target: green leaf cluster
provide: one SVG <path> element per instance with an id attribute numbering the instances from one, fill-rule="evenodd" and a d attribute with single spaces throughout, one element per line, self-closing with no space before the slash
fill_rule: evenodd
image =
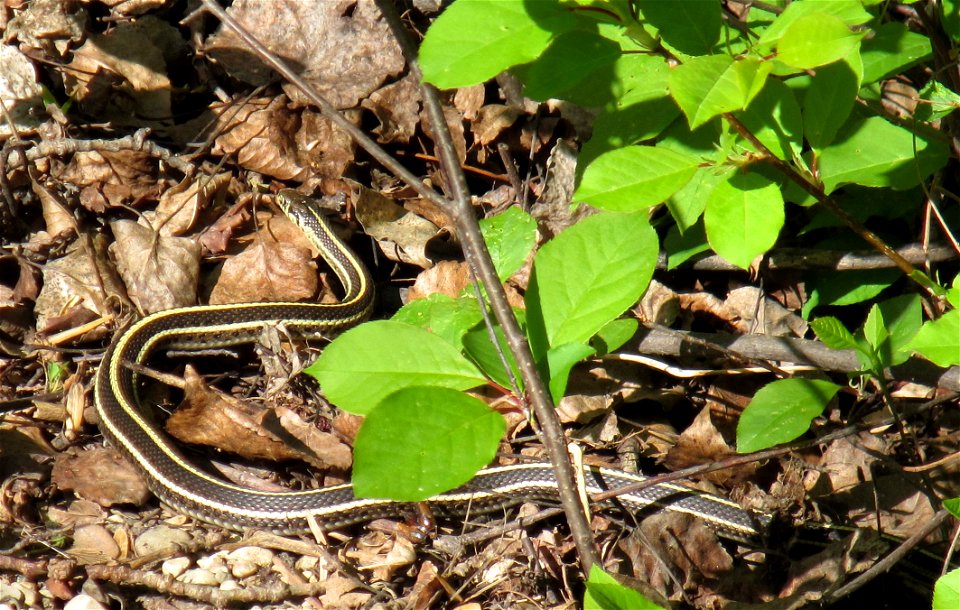
<path id="1" fill-rule="evenodd" d="M 944 165 L 950 152 L 946 140 L 925 125 L 957 107 L 957 96 L 934 84 L 922 92 L 929 112 L 918 112 L 915 124 L 894 123 L 877 110 L 865 110 L 854 102 L 877 99 L 877 81 L 931 57 L 929 39 L 881 16 L 882 5 L 852 0 L 790 2 L 779 14 L 754 5 L 740 28 L 723 21 L 720 2 L 499 0 L 457 0 L 428 30 L 421 52 L 424 79 L 444 88 L 480 83 L 507 69 L 518 75 L 533 99 L 559 98 L 598 108 L 593 138 L 583 146 L 575 201 L 612 211 L 636 212 L 665 203 L 681 234 L 703 221 L 705 245 L 743 269 L 775 244 L 785 223 L 785 203 L 810 204 L 807 195 L 753 166 L 761 151 L 726 118 L 740 122 L 768 151 L 819 189 L 843 199 L 845 185 L 910 189 Z"/>
<path id="2" fill-rule="evenodd" d="M 404 306 L 391 320 L 370 322 L 350 330 L 333 341 L 307 373 L 317 377 L 330 401 L 346 410 L 367 416 L 355 443 L 354 488 L 359 495 L 416 502 L 463 484 L 492 459 L 504 432 L 504 419 L 481 401 L 461 392 L 486 385 L 509 394 L 519 375 L 499 328 L 493 330 L 499 346 L 494 344 L 482 322 L 482 308 L 473 296 L 450 297 L 435 296 Z M 518 311 L 518 318 L 525 323 L 533 353 L 556 401 L 563 396 L 572 365 L 593 354 L 618 348 L 636 332 L 636 320 L 616 318 L 639 299 L 653 272 L 658 256 L 657 236 L 644 215 L 610 212 L 593 215 L 561 233 L 541 248 L 534 260 L 532 278 L 526 296 L 526 312 Z M 527 259 L 535 243 L 536 225 L 527 213 L 514 209 L 482 222 L 482 229 L 500 278 L 510 277 Z"/>

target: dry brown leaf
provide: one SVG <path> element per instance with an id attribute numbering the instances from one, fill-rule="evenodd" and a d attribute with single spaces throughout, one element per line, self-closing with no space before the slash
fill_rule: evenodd
<path id="1" fill-rule="evenodd" d="M 650 584 L 655 590 L 663 591 L 675 590 L 673 577 L 677 576 L 684 591 L 694 592 L 705 579 L 721 579 L 733 569 L 733 560 L 720 543 L 714 531 L 694 516 L 675 512 L 660 511 L 646 518 L 641 522 L 639 530 L 643 536 L 628 536 L 619 544 L 623 551 L 633 560 L 633 577 Z"/>
<path id="2" fill-rule="evenodd" d="M 407 293 L 408 302 L 426 297 L 437 292 L 457 299 L 463 289 L 467 287 L 471 281 L 469 267 L 465 262 L 451 261 L 441 261 L 431 268 L 424 271 L 419 274 L 414 284 Z"/>
<path id="3" fill-rule="evenodd" d="M 606 395 L 571 394 L 562 398 L 557 406 L 557 412 L 562 423 L 588 423 L 610 412 L 612 404 L 612 398 Z"/>
<path id="4" fill-rule="evenodd" d="M 210 296 L 210 304 L 243 303 L 265 301 L 299 301 L 313 297 L 317 293 L 318 279 L 316 264 L 312 261 L 310 252 L 296 244 L 280 243 L 264 238 L 252 244 L 242 252 L 226 261 Z"/>
<path id="5" fill-rule="evenodd" d="M 325 591 L 319 598 L 322 609 L 349 609 L 366 607 L 374 593 L 364 590 L 356 590 L 360 587 L 355 576 L 343 576 L 338 572 L 334 572 L 326 577 L 324 581 Z"/>
<path id="6" fill-rule="evenodd" d="M 672 289 L 653 278 L 639 304 L 639 316 L 642 322 L 671 326 L 679 314 L 679 299 L 677 293 Z"/>
<path id="7" fill-rule="evenodd" d="M 703 408 L 691 424 L 681 434 L 676 444 L 669 452 L 664 462 L 669 470 L 677 470 L 695 465 L 717 461 L 734 453 L 733 449 L 728 445 L 712 420 L 712 413 L 709 405 Z M 707 479 L 717 483 L 725 482 L 732 476 L 730 471 L 724 470 L 705 475 Z"/>
<path id="8" fill-rule="evenodd" d="M 250 216 L 247 211 L 247 202 L 241 201 L 234 205 L 223 214 L 211 225 L 202 232 L 198 239 L 205 253 L 216 254 L 221 254 L 225 252 L 235 232 L 249 220 Z"/>
<path id="9" fill-rule="evenodd" d="M 257 36 L 270 50 L 294 63 L 294 69 L 326 99 L 339 109 L 352 108 L 404 68 L 404 60 L 397 44 L 375 3 L 352 0 L 330 0 L 323 2 L 263 2 L 259 0 L 237 0 L 228 9 L 228 13 L 249 31 L 257 31 Z M 252 61 L 248 50 L 228 28 L 222 28 L 207 42 L 206 49 L 232 76 L 253 84 L 266 84 L 272 76 L 260 61 Z M 286 93 L 294 100 L 306 106 L 307 101 L 295 87 L 285 84 Z"/>
<path id="10" fill-rule="evenodd" d="M 238 164 L 247 169 L 285 180 L 301 180 L 305 178 L 307 171 L 300 161 L 294 137 L 299 125 L 298 117 L 287 108 L 287 100 L 283 95 L 266 99 L 250 100 L 239 106 L 235 103 L 214 106 L 213 110 L 219 117 L 218 134 L 212 152 L 219 155 L 235 156 Z"/>
<path id="11" fill-rule="evenodd" d="M 561 139 L 556 144 L 550 154 L 547 164 L 547 175 L 544 182 L 544 187 L 537 200 L 531 208 L 531 215 L 537 220 L 541 230 L 543 239 L 547 239 L 558 234 L 584 217 L 594 213 L 594 209 L 586 205 L 580 205 L 574 208 L 570 205 L 575 186 L 578 149 Z"/>
<path id="12" fill-rule="evenodd" d="M 463 165 L 466 159 L 466 141 L 464 133 L 464 126 L 461 114 L 455 107 L 443 106 L 444 116 L 459 163 Z M 421 123 L 426 134 L 432 140 L 436 142 L 429 120 L 424 109 L 421 112 Z"/>
<path id="13" fill-rule="evenodd" d="M 74 490 L 77 495 L 105 507 L 109 507 L 121 504 L 143 505 L 148 501 L 151 495 L 138 470 L 115 449 L 103 447 L 98 447 L 72 456 L 64 453 L 56 455 L 51 477 L 52 482 L 61 490 Z"/>
<path id="14" fill-rule="evenodd" d="M 417 574 L 415 582 L 409 594 L 410 606 L 413 610 L 427 610 L 432 607 L 436 596 L 443 588 L 441 581 L 443 578 L 433 561 L 425 560 L 420 564 Z M 461 605 L 457 610 L 470 610 Z M 481 610 L 478 606 L 477 610 Z"/>
<path id="15" fill-rule="evenodd" d="M 222 173 L 214 176 L 200 179 L 193 177 L 187 178 L 164 192 L 155 211 L 145 212 L 144 217 L 162 236 L 178 236 L 187 233 L 193 226 L 200 212 L 216 194 L 230 183 L 230 174 Z"/>
<path id="16" fill-rule="evenodd" d="M 608 445 L 620 437 L 619 421 L 615 413 L 607 411 L 600 420 L 580 428 L 575 432 L 570 435 L 573 439 L 597 446 L 601 446 Z M 602 400 L 600 402 L 606 402 Z"/>
<path id="17" fill-rule="evenodd" d="M 134 125 L 140 127 L 146 124 L 164 125 L 171 121 L 171 84 L 168 77 L 164 49 L 157 45 L 158 39 L 169 38 L 172 26 L 157 18 L 149 18 L 120 24 L 103 34 L 90 34 L 84 44 L 74 52 L 73 58 L 64 74 L 65 85 L 72 98 L 77 100 L 87 112 L 118 125 Z"/>
<path id="18" fill-rule="evenodd" d="M 83 0 L 84 3 L 91 4 L 100 4 L 109 7 L 113 14 L 119 16 L 133 16 L 140 15 L 160 9 L 166 5 L 172 4 L 172 0 Z"/>
<path id="19" fill-rule="evenodd" d="M 7 24 L 4 33 L 4 41 L 18 40 L 22 47 L 31 47 L 48 51 L 52 57 L 60 58 L 72 43 L 81 40 L 84 35 L 85 16 L 84 12 L 71 10 L 70 5 L 60 0 L 34 0 L 26 3 L 22 10 Z"/>
<path id="20" fill-rule="evenodd" d="M 81 189 L 80 202 L 86 209 L 98 214 L 104 212 L 109 206 L 117 206 L 155 197 L 162 186 L 158 181 L 156 175 L 156 162 L 147 154 L 134 151 L 94 151 L 76 153 L 63 171 L 56 177 L 60 180 Z"/>
<path id="21" fill-rule="evenodd" d="M 889 547 L 888 543 L 880 539 L 876 532 L 864 530 L 857 530 L 845 539 L 831 544 L 821 552 L 793 563 L 790 568 L 788 579 L 781 592 L 780 597 L 788 598 L 799 596 L 808 603 L 814 602 L 853 576 L 871 567 L 876 561 Z"/>
<path id="22" fill-rule="evenodd" d="M 356 216 L 367 234 L 377 240 L 381 250 L 388 259 L 427 268 L 432 266 L 433 262 L 429 257 L 427 251 L 431 241 L 438 236 L 438 229 L 434 224 L 425 219 L 407 211 L 392 200 L 371 189 L 362 188 L 355 202 Z"/>
<path id="23" fill-rule="evenodd" d="M 299 413 L 290 409 L 278 406 L 275 410 L 278 423 L 284 431 L 294 437 L 316 457 L 311 463 L 319 463 L 328 468 L 345 471 L 352 466 L 352 451 L 351 447 L 342 442 L 336 434 L 320 430 L 311 423 L 303 419 Z"/>
<path id="24" fill-rule="evenodd" d="M 110 313 L 110 308 L 107 304 L 107 296 L 101 291 L 101 279 L 106 279 L 108 275 L 97 268 L 98 264 L 103 264 L 80 245 L 76 245 L 63 257 L 47 262 L 43 267 L 43 284 L 36 301 L 35 311 L 38 332 L 49 332 L 54 330 L 53 320 L 68 315 L 79 324 Z M 66 327 L 61 324 L 56 326 L 57 330 Z M 81 309 L 87 314 L 80 314 Z"/>
<path id="25" fill-rule="evenodd" d="M 118 270 L 125 283 L 130 298 L 144 314 L 197 304 L 200 247 L 195 241 L 185 238 L 160 236 L 150 228 L 133 221 L 121 220 L 110 223 L 116 240 L 111 249 L 116 259 Z"/>
<path id="26" fill-rule="evenodd" d="M 109 530 L 100 525 L 85 525 L 75 529 L 73 533 L 73 543 L 67 552 L 82 565 L 93 564 L 104 564 L 119 557 L 120 549 Z"/>
<path id="27" fill-rule="evenodd" d="M 362 101 L 362 107 L 372 111 L 380 122 L 380 126 L 373 129 L 378 135 L 378 141 L 382 143 L 400 142 L 404 143 L 409 142 L 415 132 L 420 115 L 421 98 L 419 84 L 411 74 L 396 82 L 386 86 L 373 93 L 369 98 Z"/>
<path id="28" fill-rule="evenodd" d="M 30 264 L 25 258 L 18 256 L 17 259 L 19 270 L 17 282 L 13 290 L 12 298 L 12 302 L 18 304 L 27 301 L 35 301 L 41 289 L 39 281 L 40 275 L 40 271 L 34 266 Z M 0 302 L 9 303 L 5 297 Z"/>
<path id="29" fill-rule="evenodd" d="M 250 459 L 266 459 L 274 461 L 293 460 L 304 461 L 320 468 L 331 466 L 312 454 L 289 433 L 278 425 L 264 425 L 275 420 L 271 412 L 234 398 L 207 386 L 202 379 L 191 367 L 187 367 L 185 374 L 184 400 L 175 412 L 167 419 L 166 428 L 171 435 L 183 442 L 211 446 Z M 337 448 L 325 451 L 340 464 L 344 464 L 343 449 Z M 328 434 L 322 442 L 340 445 L 339 440 Z"/>
<path id="30" fill-rule="evenodd" d="M 886 533 L 906 538 L 931 519 L 935 511 L 923 489 L 922 481 L 917 474 L 901 472 L 886 473 L 882 459 L 892 451 L 890 442 L 867 431 L 856 436 L 831 442 L 825 451 L 818 470 L 827 476 L 810 473 L 810 480 L 814 482 L 809 496 L 831 506 L 831 513 L 847 515 L 847 519 L 863 527 L 876 529 L 878 525 Z"/>
<path id="31" fill-rule="evenodd" d="M 0 128 L 0 136 L 8 138 L 15 134 L 14 127 L 19 138 L 28 135 L 40 124 L 41 113 L 35 111 L 42 106 L 42 88 L 38 81 L 36 68 L 27 56 L 14 45 L 0 45 L 0 73 L 3 77 L 0 81 L 0 99 L 6 112 Z M 10 119 L 14 120 L 14 125 L 10 125 Z"/>
<path id="32" fill-rule="evenodd" d="M 309 167 L 314 178 L 340 179 L 355 158 L 356 143 L 350 135 L 321 114 L 310 110 L 303 110 L 301 116 L 301 125 L 295 135 L 296 150 L 301 164 Z M 359 112 L 344 111 L 345 118 L 350 119 L 357 125 L 359 119 Z"/>
<path id="33" fill-rule="evenodd" d="M 485 99 L 486 93 L 485 85 L 479 84 L 474 86 L 459 88 L 454 95 L 453 102 L 454 107 L 460 111 L 466 121 L 474 121 Z"/>
<path id="34" fill-rule="evenodd" d="M 521 114 L 521 110 L 515 107 L 498 104 L 490 104 L 479 109 L 477 118 L 472 125 L 472 130 L 478 143 L 485 146 L 493 142 L 505 130 L 514 124 Z"/>
<path id="35" fill-rule="evenodd" d="M 740 320 L 751 333 L 773 336 L 790 336 L 803 337 L 807 331 L 808 325 L 801 317 L 783 307 L 777 302 L 765 296 L 759 288 L 752 286 L 744 286 L 730 290 L 723 306 Z"/>
<path id="36" fill-rule="evenodd" d="M 32 180 L 32 189 L 40 200 L 47 234 L 54 239 L 77 232 L 77 225 L 76 220 L 58 196 L 44 185 Z"/>
<path id="37" fill-rule="evenodd" d="M 892 79 L 887 79 L 882 84 L 882 91 L 881 104 L 885 111 L 890 115 L 905 119 L 912 117 L 920 100 L 920 96 L 915 87 L 902 80 Z"/>

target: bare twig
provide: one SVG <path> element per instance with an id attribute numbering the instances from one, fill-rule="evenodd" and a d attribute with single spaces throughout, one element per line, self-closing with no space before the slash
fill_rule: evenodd
<path id="1" fill-rule="evenodd" d="M 436 90 L 432 85 L 424 84 L 423 89 L 426 109 L 434 133 L 438 140 L 441 163 L 451 194 L 448 206 L 456 218 L 466 259 L 476 277 L 480 279 L 487 293 L 491 308 L 501 326 L 510 351 L 514 356 L 524 382 L 529 400 L 542 430 L 541 436 L 556 473 L 560 497 L 581 561 L 584 573 L 588 573 L 593 564 L 599 562 L 599 557 L 574 484 L 574 471 L 566 452 L 566 439 L 548 391 L 540 375 L 524 334 L 520 329 L 495 270 L 470 204 L 469 193 L 464 174 L 460 170 Z M 378 0 L 378 5 L 386 17 L 407 59 L 411 72 L 418 80 L 422 80 L 414 46 L 389 0 Z"/>
<path id="2" fill-rule="evenodd" d="M 828 607 L 854 592 L 875 578 L 888 571 L 942 524 L 951 514 L 945 509 L 940 509 L 923 527 L 903 542 L 900 546 L 870 568 L 843 586 L 827 594 L 820 601 L 821 607 Z"/>
<path id="3" fill-rule="evenodd" d="M 838 218 L 858 235 L 878 251 L 890 258 L 903 273 L 912 278 L 917 270 L 905 259 L 878 236 L 863 225 L 840 206 L 818 186 L 810 182 L 791 166 L 776 156 L 738 119 L 730 113 L 726 113 L 722 116 L 742 136 L 749 141 L 762 156 L 762 158 L 811 195 L 824 207 Z"/>
<path id="4" fill-rule="evenodd" d="M 897 266 L 888 256 L 870 251 L 847 252 L 800 248 L 780 248 L 768 252 L 766 256 L 766 270 L 795 269 L 806 270 L 817 269 L 841 271 L 887 269 Z M 959 254 L 948 245 L 933 245 L 928 248 L 921 244 L 913 243 L 897 248 L 896 252 L 905 260 L 913 265 L 954 260 Z M 734 265 L 717 255 L 710 255 L 684 264 L 680 267 L 698 271 L 743 272 L 743 269 Z M 661 253 L 658 262 L 658 269 L 667 269 L 667 253 Z"/>
<path id="5" fill-rule="evenodd" d="M 139 151 L 160 159 L 184 174 L 192 174 L 195 168 L 192 164 L 148 139 L 151 130 L 145 128 L 125 137 L 109 140 L 98 139 L 84 140 L 65 138 L 40 142 L 25 151 L 11 151 L 8 155 L 7 162 L 11 164 L 11 169 L 31 163 L 41 158 L 51 156 L 64 156 L 80 152 L 105 151 L 111 152 L 130 151 Z"/>
<path id="6" fill-rule="evenodd" d="M 704 347 L 709 343 L 737 353 L 741 358 L 812 365 L 821 370 L 851 373 L 860 369 L 861 365 L 854 350 L 832 350 L 818 341 L 784 337 L 775 337 L 760 335 L 735 335 L 703 333 L 689 333 L 660 327 L 643 329 L 634 349 L 640 354 L 690 358 L 699 360 L 721 354 L 716 350 Z M 960 392 L 960 367 L 955 366 L 945 370 L 921 358 L 914 357 L 891 369 L 887 377 Z M 689 341 L 690 336 L 704 341 Z"/>

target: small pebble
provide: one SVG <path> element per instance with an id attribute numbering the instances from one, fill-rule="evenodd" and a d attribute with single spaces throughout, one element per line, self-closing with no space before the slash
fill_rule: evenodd
<path id="1" fill-rule="evenodd" d="M 188 557 L 182 556 L 163 561 L 161 568 L 163 573 L 164 574 L 173 578 L 177 578 L 183 574 L 190 566 L 192 560 Z"/>
<path id="2" fill-rule="evenodd" d="M 185 572 L 180 578 L 179 580 L 185 583 L 190 584 L 213 586 L 218 586 L 220 582 L 215 574 L 207 570 L 200 568 L 195 568 Z"/>
<path id="3" fill-rule="evenodd" d="M 159 554 L 174 555 L 191 543 L 191 537 L 186 530 L 160 525 L 144 532 L 137 537 L 134 543 L 134 549 L 139 557 L 151 556 Z"/>

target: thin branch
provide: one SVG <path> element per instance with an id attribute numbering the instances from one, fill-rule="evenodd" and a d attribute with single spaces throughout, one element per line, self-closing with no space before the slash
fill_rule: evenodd
<path id="1" fill-rule="evenodd" d="M 724 113 L 723 118 L 751 143 L 762 156 L 764 160 L 772 165 L 787 177 L 816 199 L 819 203 L 838 218 L 853 231 L 877 250 L 892 260 L 903 273 L 912 278 L 917 270 L 897 252 L 888 245 L 878 236 L 863 225 L 841 207 L 819 187 L 811 183 L 791 166 L 776 156 L 738 119 L 730 113 Z"/>
<path id="2" fill-rule="evenodd" d="M 786 337 L 775 337 L 760 335 L 738 335 L 703 333 L 690 333 L 661 327 L 649 328 L 642 329 L 633 349 L 640 354 L 692 359 L 700 363 L 706 358 L 717 357 L 722 353 L 704 346 L 709 343 L 737 353 L 741 358 L 752 360 L 765 360 L 813 365 L 819 370 L 852 373 L 862 368 L 854 350 L 832 350 L 818 341 Z M 891 368 L 886 377 L 954 391 L 960 391 L 960 366 L 944 369 L 920 357 L 911 357 L 908 361 Z"/>
<path id="3" fill-rule="evenodd" d="M 940 509 L 923 527 L 903 542 L 900 546 L 870 568 L 843 586 L 824 596 L 820 601 L 822 607 L 828 607 L 856 591 L 875 578 L 888 571 L 926 538 L 931 533 L 939 527 L 951 514 L 945 509 Z"/>
<path id="4" fill-rule="evenodd" d="M 801 248 L 781 248 L 769 251 L 766 255 L 766 270 L 794 269 L 803 270 L 819 269 L 841 271 L 887 269 L 897 265 L 889 258 L 872 250 L 849 252 Z M 960 254 L 960 249 L 955 250 L 949 245 L 934 245 L 927 247 L 917 242 L 895 249 L 899 255 L 913 265 L 922 265 L 926 263 L 937 263 L 957 259 Z M 743 269 L 734 265 L 717 255 L 711 255 L 681 264 L 679 268 L 700 271 L 743 272 Z M 666 270 L 668 261 L 666 252 L 661 252 L 657 266 L 661 270 Z"/>
<path id="5" fill-rule="evenodd" d="M 541 436 L 556 473 L 560 497 L 579 556 L 584 573 L 588 573 L 592 565 L 599 562 L 599 556 L 574 483 L 574 470 L 567 455 L 565 438 L 560 422 L 546 386 L 541 378 L 525 336 L 520 329 L 491 260 L 470 203 L 469 193 L 464 174 L 460 170 L 436 89 L 424 82 L 423 89 L 426 110 L 438 145 L 442 169 L 451 193 L 449 206 L 456 219 L 466 259 L 476 277 L 480 279 L 487 293 L 491 308 L 501 326 L 510 351 L 515 357 L 533 409 L 542 430 Z M 378 5 L 385 16 L 403 50 L 413 76 L 422 82 L 422 77 L 417 59 L 417 51 L 389 0 L 378 0 Z"/>

